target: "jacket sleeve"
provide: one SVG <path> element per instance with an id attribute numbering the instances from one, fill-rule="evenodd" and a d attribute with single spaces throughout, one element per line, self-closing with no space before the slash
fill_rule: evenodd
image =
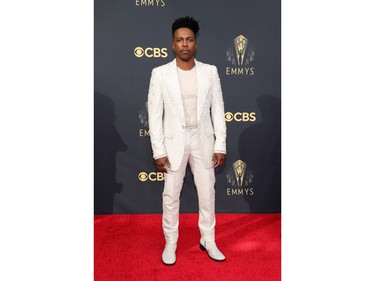
<path id="1" fill-rule="evenodd" d="M 156 159 L 161 157 L 166 156 L 166 150 L 164 145 L 163 124 L 163 103 L 162 86 L 157 71 L 153 68 L 151 75 L 148 96 L 148 106 L 149 126 L 149 130 L 151 145 L 153 152 L 153 158 Z"/>
<path id="2" fill-rule="evenodd" d="M 226 125 L 224 109 L 224 104 L 222 92 L 219 75 L 216 67 L 214 66 L 212 78 L 212 97 L 211 112 L 213 125 L 214 129 L 215 139 L 214 152 L 226 153 Z"/>

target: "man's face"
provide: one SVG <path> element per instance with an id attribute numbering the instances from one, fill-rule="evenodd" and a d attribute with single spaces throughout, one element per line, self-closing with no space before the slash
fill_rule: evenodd
<path id="1" fill-rule="evenodd" d="M 191 29 L 182 27 L 176 30 L 174 34 L 173 41 L 173 50 L 178 58 L 186 62 L 191 60 L 195 58 L 196 48 L 197 50 L 196 39 L 194 33 Z"/>

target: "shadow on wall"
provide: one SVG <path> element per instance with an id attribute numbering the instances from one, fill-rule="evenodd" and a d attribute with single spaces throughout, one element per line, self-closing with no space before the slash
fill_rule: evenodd
<path id="1" fill-rule="evenodd" d="M 116 182 L 116 153 L 119 151 L 127 151 L 127 146 L 123 141 L 114 124 L 116 117 L 114 113 L 114 103 L 110 98 L 99 92 L 95 91 L 94 96 L 94 214 L 113 214 L 114 194 L 120 192 L 122 188 L 122 184 Z"/>
<path id="2" fill-rule="evenodd" d="M 253 173 L 253 181 L 251 185 L 254 191 L 254 196 L 244 196 L 249 205 L 250 209 L 252 213 L 281 213 L 281 102 L 280 98 L 268 95 L 262 95 L 257 98 L 257 102 L 261 112 L 262 117 L 262 121 L 249 127 L 242 132 L 239 138 L 239 152 L 241 160 L 245 162 L 249 168 Z"/>

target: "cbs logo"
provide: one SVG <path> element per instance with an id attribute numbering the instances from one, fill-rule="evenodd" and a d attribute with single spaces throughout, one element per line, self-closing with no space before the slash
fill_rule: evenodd
<path id="1" fill-rule="evenodd" d="M 136 47 L 134 50 L 134 55 L 139 58 L 145 56 L 149 58 L 155 57 L 153 58 L 158 58 L 160 57 L 165 58 L 168 56 L 167 49 L 168 48 L 153 48 L 149 47 L 144 49 L 145 48 L 140 47 Z"/>
<path id="2" fill-rule="evenodd" d="M 241 122 L 255 122 L 256 120 L 256 113 L 254 112 L 238 112 L 234 113 L 230 112 L 226 112 L 225 115 L 225 120 L 228 122 L 234 121 Z"/>
<path id="3" fill-rule="evenodd" d="M 148 181 L 146 180 L 153 181 L 164 181 L 164 173 L 162 172 L 152 172 L 148 173 L 144 172 L 140 172 L 138 176 L 138 179 L 143 182 Z"/>

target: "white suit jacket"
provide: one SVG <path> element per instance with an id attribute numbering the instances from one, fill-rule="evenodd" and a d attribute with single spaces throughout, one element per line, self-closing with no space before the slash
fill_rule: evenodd
<path id="1" fill-rule="evenodd" d="M 181 164 L 185 147 L 185 120 L 183 104 L 180 88 L 176 60 L 164 65 L 154 68 L 151 75 L 148 97 L 149 130 L 154 159 L 167 156 L 171 165 L 171 170 L 174 171 L 178 170 Z M 213 166 L 212 157 L 214 152 L 226 153 L 226 126 L 224 114 L 224 106 L 220 81 L 216 66 L 205 64 L 195 60 L 196 71 L 197 75 L 198 93 L 197 101 L 198 135 L 199 143 L 205 167 L 208 168 Z"/>

